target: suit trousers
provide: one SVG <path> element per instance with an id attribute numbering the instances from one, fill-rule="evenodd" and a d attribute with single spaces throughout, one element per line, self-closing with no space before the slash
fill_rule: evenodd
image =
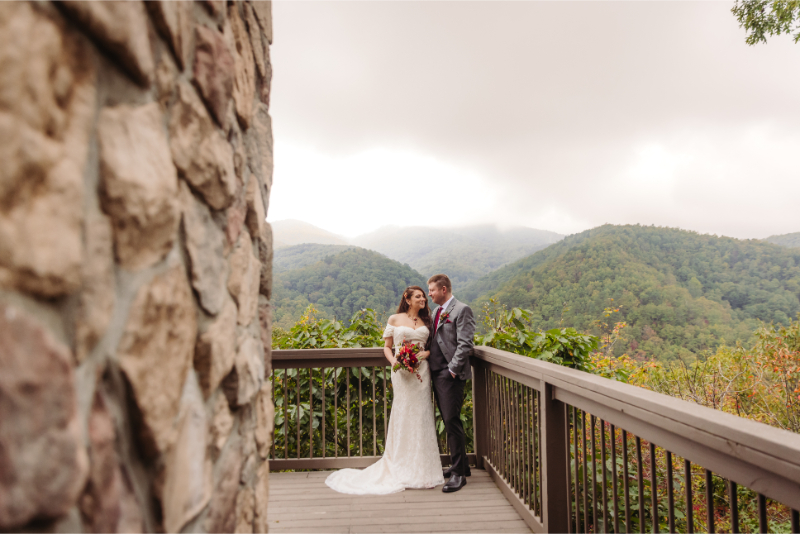
<path id="1" fill-rule="evenodd" d="M 465 476 L 470 471 L 466 451 L 466 435 L 460 417 L 464 399 L 464 392 L 466 381 L 451 375 L 449 369 L 445 368 L 432 372 L 432 380 L 435 397 L 445 426 L 448 447 L 451 458 L 451 467 L 447 470 L 454 474 Z"/>

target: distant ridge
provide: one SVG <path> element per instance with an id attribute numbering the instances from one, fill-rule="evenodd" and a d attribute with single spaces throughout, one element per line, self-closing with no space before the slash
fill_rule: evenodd
<path id="1" fill-rule="evenodd" d="M 473 282 L 459 292 L 459 298 L 478 310 L 491 298 L 508 307 L 518 306 L 533 310 L 533 327 L 542 330 L 566 325 L 600 335 L 609 330 L 600 326 L 602 322 L 626 321 L 623 338 L 614 345 L 615 355 L 627 354 L 642 359 L 656 358 L 664 360 L 701 357 L 704 351 L 714 350 L 722 344 L 747 343 L 759 323 L 787 324 L 800 313 L 800 249 L 778 247 L 760 240 L 739 240 L 677 229 L 635 225 L 621 226 L 606 225 L 576 234 Z M 606 320 L 604 310 L 608 307 L 620 309 Z"/>
<path id="2" fill-rule="evenodd" d="M 306 243 L 333 245 L 349 245 L 347 239 L 342 236 L 332 233 L 308 223 L 298 220 L 289 219 L 277 221 L 271 223 L 275 248 L 286 247 Z"/>
<path id="3" fill-rule="evenodd" d="M 373 232 L 349 239 L 302 221 L 294 220 L 283 220 L 272 223 L 276 253 L 275 266 L 277 270 L 297 268 L 312 263 L 333 252 L 311 246 L 278 254 L 279 250 L 300 245 L 356 246 L 381 253 L 391 259 L 408 265 L 426 277 L 442 272 L 450 276 L 455 290 L 463 288 L 470 282 L 561 240 L 564 236 L 554 232 L 524 227 L 515 227 L 500 229 L 492 225 L 478 225 L 454 228 L 385 226 Z"/>
<path id="4" fill-rule="evenodd" d="M 286 250 L 298 252 L 293 257 L 306 261 L 310 256 L 322 257 L 318 261 L 274 274 L 272 299 L 273 311 L 273 326 L 288 329 L 297 322 L 309 305 L 314 305 L 321 317 L 334 318 L 346 323 L 354 313 L 363 308 L 373 308 L 384 320 L 396 310 L 404 290 L 409 285 L 425 286 L 425 278 L 409 267 L 373 251 L 353 246 L 335 254 L 336 246 L 314 245 L 300 245 Z M 332 249 L 334 254 L 324 254 Z"/>
<path id="5" fill-rule="evenodd" d="M 380 252 L 388 257 L 411 266 L 426 277 L 441 272 L 449 275 L 456 289 L 509 263 L 524 257 L 562 239 L 563 235 L 553 232 L 523 227 L 517 227 L 501 230 L 491 224 L 456 228 L 410 227 L 383 227 L 374 232 L 355 237 L 352 241 L 356 245 Z"/>
<path id="6" fill-rule="evenodd" d="M 279 273 L 294 269 L 298 269 L 318 262 L 329 256 L 337 254 L 346 250 L 353 249 L 358 247 L 347 245 L 329 245 L 309 243 L 302 244 L 278 248 L 274 251 L 273 264 L 273 273 Z"/>
<path id="7" fill-rule="evenodd" d="M 764 241 L 786 247 L 796 248 L 800 248 L 800 232 L 791 233 L 780 235 L 774 235 L 764 239 Z"/>

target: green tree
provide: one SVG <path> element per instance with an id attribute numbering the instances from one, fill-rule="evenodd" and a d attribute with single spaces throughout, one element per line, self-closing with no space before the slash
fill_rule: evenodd
<path id="1" fill-rule="evenodd" d="M 732 10 L 741 26 L 749 32 L 746 41 L 747 45 L 754 45 L 761 42 L 766 43 L 766 35 L 773 36 L 784 34 L 792 34 L 796 44 L 800 39 L 800 0 L 737 0 Z"/>

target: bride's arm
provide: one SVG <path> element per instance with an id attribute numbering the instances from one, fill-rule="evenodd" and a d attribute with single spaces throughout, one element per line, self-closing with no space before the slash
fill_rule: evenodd
<path id="1" fill-rule="evenodd" d="M 397 362 L 394 356 L 393 345 L 393 338 L 385 338 L 385 344 L 383 350 L 384 350 L 384 354 L 387 359 L 392 366 Z"/>

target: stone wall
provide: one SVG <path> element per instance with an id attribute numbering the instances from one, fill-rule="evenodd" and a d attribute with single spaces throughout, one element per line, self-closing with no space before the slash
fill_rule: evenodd
<path id="1" fill-rule="evenodd" d="M 114 531 L 265 531 L 273 412 L 270 385 L 264 378 L 270 371 L 271 230 L 265 221 L 272 178 L 272 134 L 269 114 L 271 11 L 269 2 L 63 2 L 0 2 L 0 530 Z"/>

